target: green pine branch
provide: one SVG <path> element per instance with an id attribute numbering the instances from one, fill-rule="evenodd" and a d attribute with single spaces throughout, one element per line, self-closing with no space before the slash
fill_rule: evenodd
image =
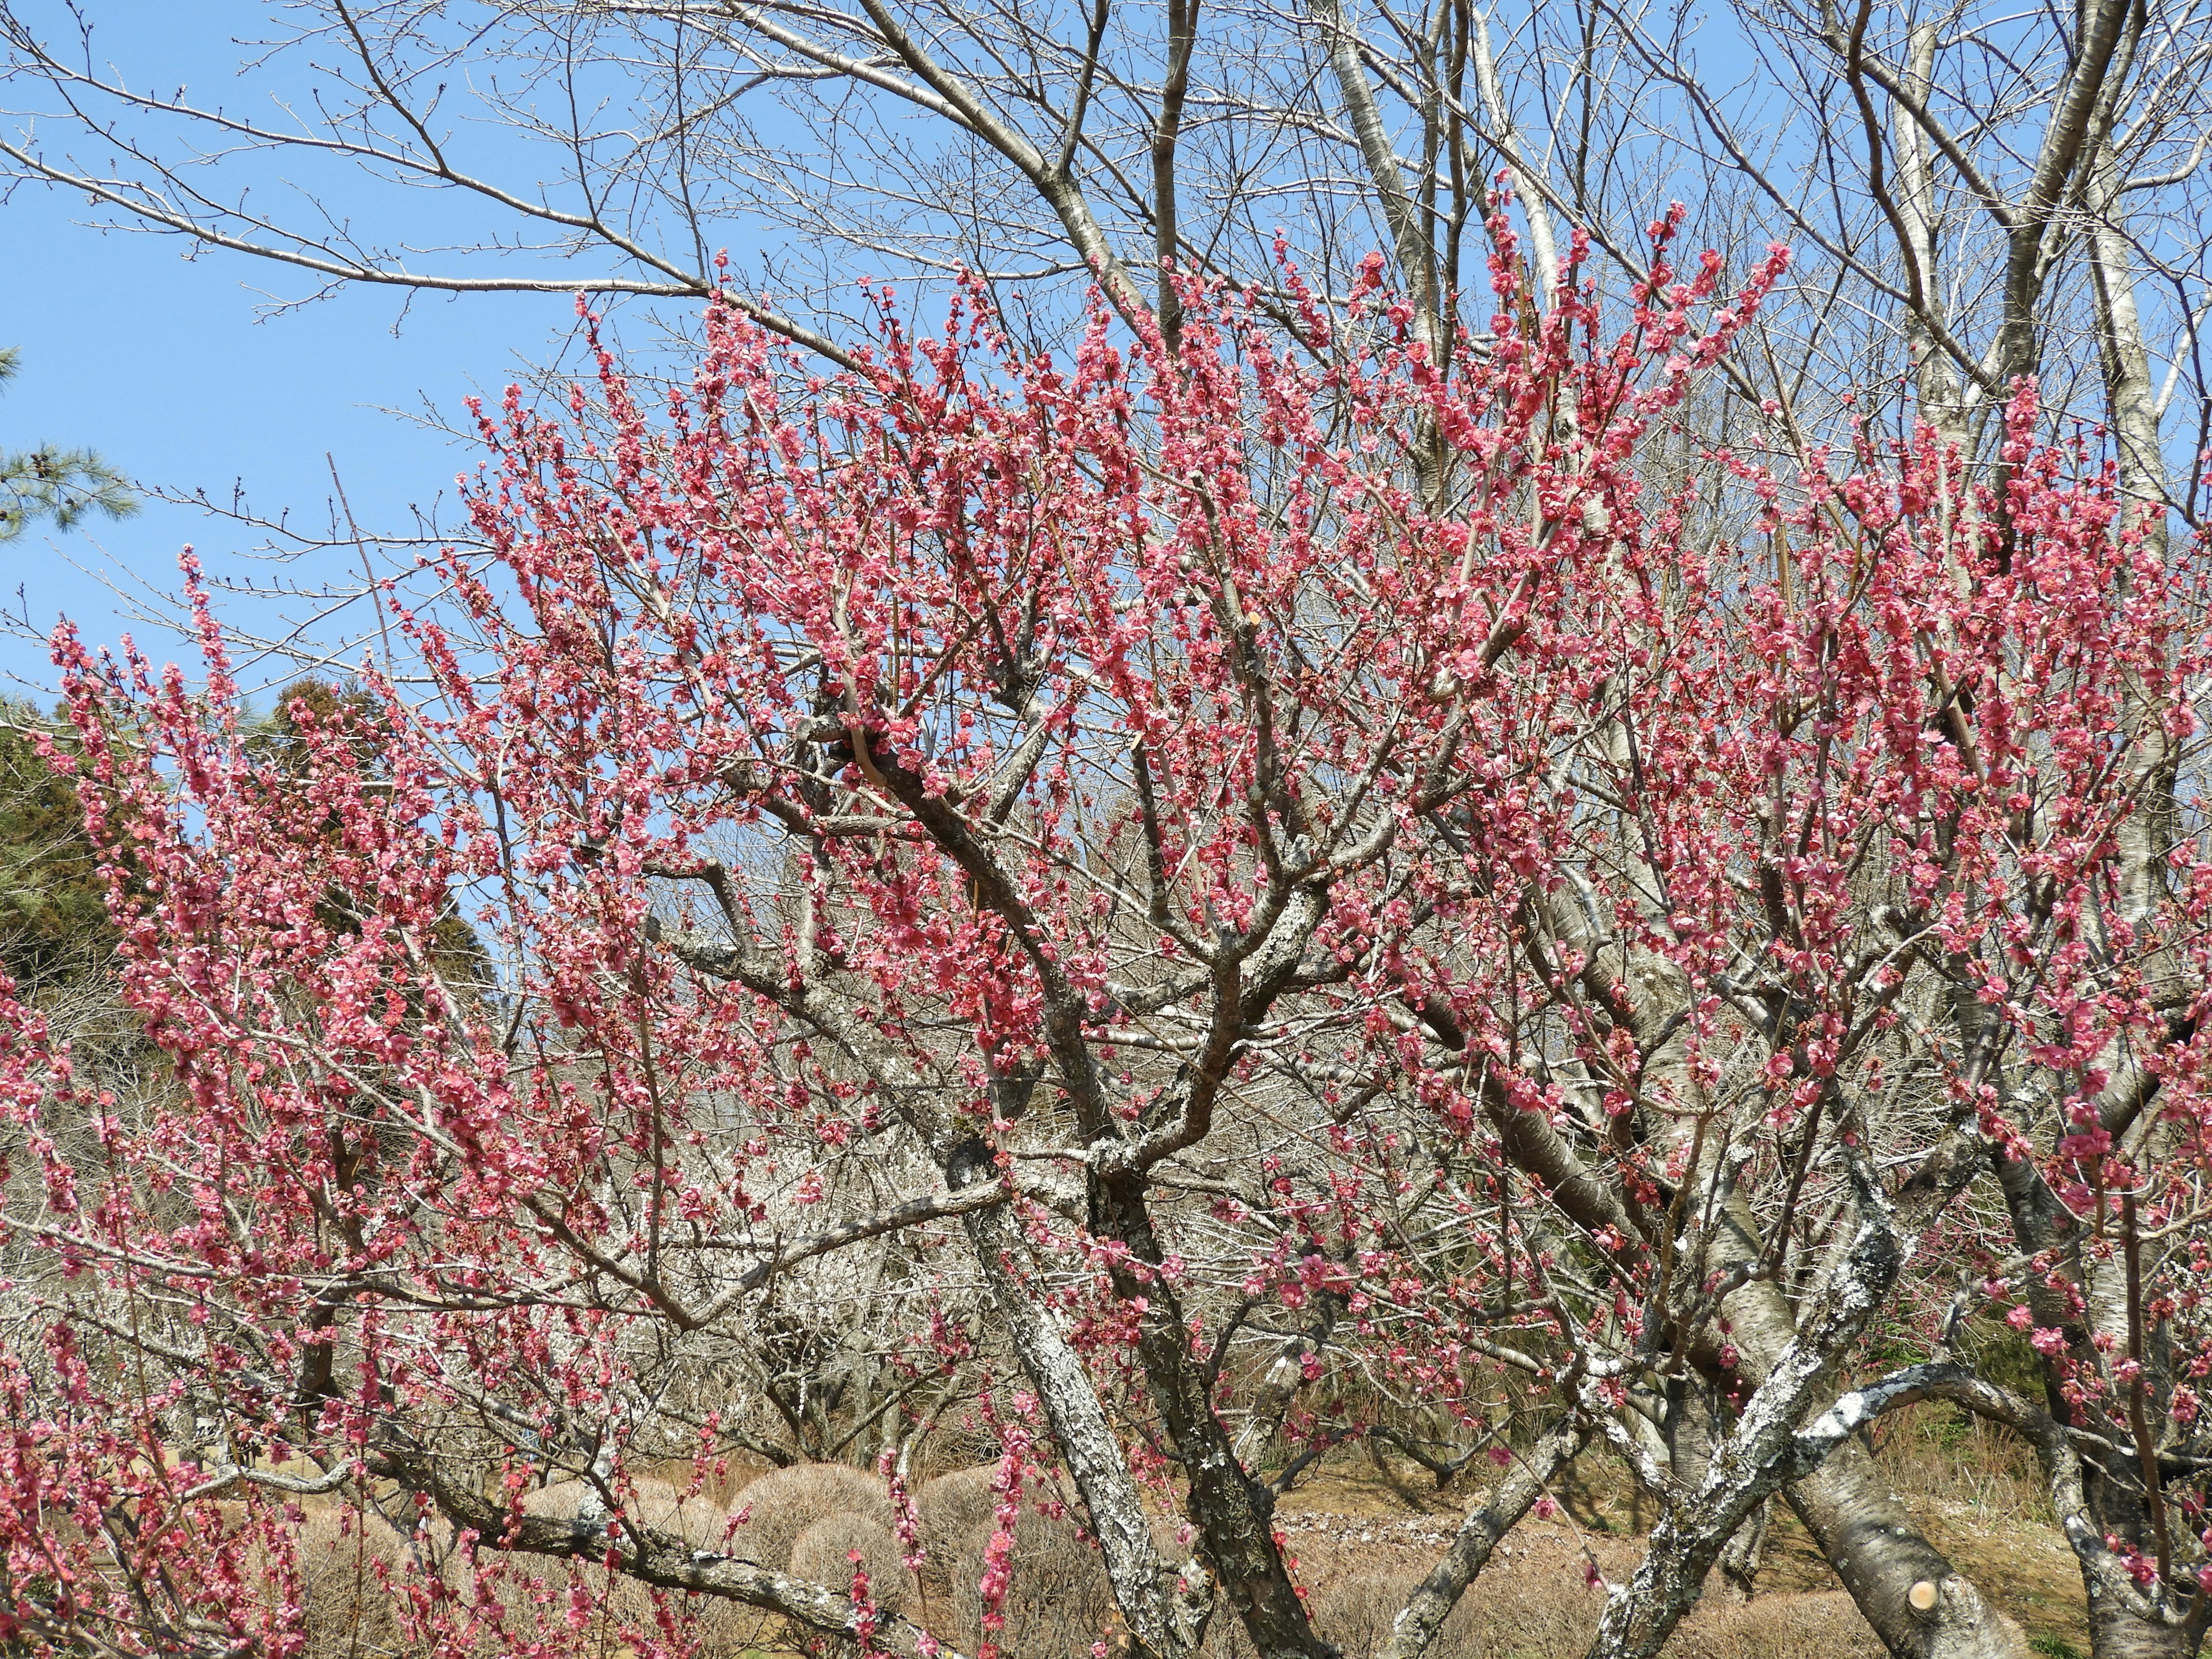
<path id="1" fill-rule="evenodd" d="M 0 543 L 13 539 L 35 521 L 49 518 L 61 530 L 71 529 L 90 513 L 119 520 L 137 511 L 138 501 L 125 478 L 91 451 L 46 445 L 24 452 L 0 452 Z M 14 376 L 19 366 L 20 354 L 16 348 L 0 348 L 0 383 Z"/>

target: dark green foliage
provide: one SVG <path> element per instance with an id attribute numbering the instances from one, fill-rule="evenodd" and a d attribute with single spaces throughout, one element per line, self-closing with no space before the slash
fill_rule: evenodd
<path id="1" fill-rule="evenodd" d="M 96 512 L 112 519 L 128 516 L 137 510 L 137 499 L 125 478 L 91 451 L 46 444 L 27 451 L 0 451 L 0 543 L 14 538 L 35 520 L 48 517 L 62 530 L 72 529 L 86 514 Z M 0 382 L 14 375 L 20 356 L 15 348 L 0 348 Z"/>
<path id="2" fill-rule="evenodd" d="M 0 704 L 0 964 L 21 989 L 29 990 L 103 969 L 112 958 L 117 935 L 106 911 L 105 887 L 71 778 L 57 772 L 39 752 L 34 738 L 41 725 L 31 709 Z"/>

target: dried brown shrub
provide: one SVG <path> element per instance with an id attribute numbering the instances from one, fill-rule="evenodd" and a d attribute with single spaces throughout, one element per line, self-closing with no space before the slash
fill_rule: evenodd
<path id="1" fill-rule="evenodd" d="M 387 1651 L 398 1644 L 398 1622 L 390 1585 L 392 1576 L 403 1571 L 406 1546 L 398 1533 L 374 1513 L 333 1506 L 308 1511 L 295 1534 L 303 1594 L 306 1651 L 312 1659 L 351 1652 Z"/>
<path id="2" fill-rule="evenodd" d="M 997 1498 L 991 1486 L 996 1466 L 986 1464 L 940 1475 L 925 1483 L 915 1495 L 920 1544 L 925 1559 L 921 1572 L 925 1587 L 932 1592 L 950 1589 L 970 1540 L 978 1531 L 987 1531 L 994 1522 Z"/>
<path id="3" fill-rule="evenodd" d="M 1431 1650 L 1433 1659 L 1582 1659 L 1594 1634 L 1603 1597 L 1588 1583 L 1581 1551 L 1561 1538 L 1548 1535 L 1535 1541 L 1522 1539 L 1493 1560 L 1462 1597 Z M 1406 1600 L 1439 1553 L 1433 1544 L 1412 1545 L 1378 1538 L 1353 1522 L 1340 1536 L 1308 1533 L 1294 1540 L 1293 1552 L 1318 1633 L 1340 1649 L 1345 1659 L 1370 1659 L 1384 1641 Z M 1246 1659 L 1253 1649 L 1237 1620 L 1217 1616 L 1206 1647 L 1218 1659 Z M 1633 1549 L 1606 1548 L 1600 1569 L 1611 1573 L 1633 1559 Z"/>
<path id="4" fill-rule="evenodd" d="M 1116 1611 L 1102 1560 L 1070 1521 L 1026 1510 L 1016 1523 L 1011 1561 L 1012 1586 L 1002 1610 L 1006 1622 L 1000 1643 L 1009 1659 L 1085 1659 L 1095 1641 L 1111 1638 L 1116 1627 Z M 980 1644 L 983 1609 L 980 1586 L 994 1526 L 988 1521 L 953 1553 L 955 1577 L 943 1619 L 949 1630 L 938 1632 L 970 1653 Z"/>
<path id="5" fill-rule="evenodd" d="M 787 1569 L 794 1541 L 815 1522 L 839 1514 L 860 1515 L 890 1532 L 894 1524 L 886 1485 L 878 1477 L 842 1464 L 800 1464 L 765 1474 L 747 1486 L 738 1496 L 735 1515 L 744 1519 L 731 1530 L 729 1542 L 714 1546 L 731 1554 L 777 1571 Z"/>
<path id="6" fill-rule="evenodd" d="M 878 1607 L 888 1613 L 902 1613 L 916 1601 L 915 1578 L 904 1565 L 901 1546 L 893 1534 L 874 1521 L 860 1515 L 842 1513 L 826 1516 L 810 1524 L 793 1544 L 789 1559 L 790 1574 L 841 1593 L 850 1592 L 855 1554 L 867 1576 L 871 1597 Z"/>
<path id="7" fill-rule="evenodd" d="M 548 1621 L 562 1618 L 569 1585 L 581 1581 L 612 1628 L 650 1629 L 656 1622 L 655 1592 L 635 1581 L 612 1574 L 596 1564 L 516 1553 L 495 1556 L 488 1550 L 483 1558 L 505 1631 L 518 1638 L 529 1639 Z M 699 1549 L 721 1549 L 729 1516 L 705 1494 L 688 1497 L 675 1482 L 639 1476 L 630 1485 L 636 1518 L 644 1524 L 680 1536 Z M 669 1597 L 679 1612 L 694 1618 L 703 1659 L 730 1659 L 761 1649 L 775 1633 L 775 1621 L 757 1610 L 720 1598 L 673 1595 Z M 588 1489 L 582 1482 L 563 1481 L 525 1494 L 520 1505 L 526 1515 L 555 1519 L 574 1518 Z M 474 1600 L 473 1586 L 459 1586 L 463 1599 Z"/>
<path id="8" fill-rule="evenodd" d="M 312 1659 L 354 1651 L 371 1653 L 390 1650 L 398 1642 L 398 1623 L 390 1589 L 391 1577 L 404 1570 L 405 1545 L 398 1534 L 376 1515 L 325 1502 L 309 1506 L 297 1523 L 279 1523 L 283 1542 L 273 1549 L 244 1502 L 227 1498 L 198 1507 L 190 1525 L 203 1536 L 233 1535 L 244 1544 L 240 1571 L 246 1583 L 276 1600 L 291 1571 L 296 1571 L 305 1653 Z"/>
<path id="9" fill-rule="evenodd" d="M 1518 1535 L 1513 1555 L 1496 1558 L 1466 1593 L 1431 1649 L 1432 1659 L 1583 1659 L 1602 1608 L 1603 1593 L 1587 1583 L 1581 1548 L 1559 1537 Z M 1748 1604 L 1711 1599 L 1686 1620 L 1664 1650 L 1668 1659 L 1883 1659 L 1884 1648 L 1844 1594 L 1832 1593 L 1765 1595 Z M 1334 1540 L 1300 1540 L 1297 1553 L 1317 1631 L 1348 1659 L 1370 1659 L 1382 1645 L 1399 1612 L 1432 1559 L 1427 1551 L 1368 1546 Z M 1218 1659 L 1245 1659 L 1252 1649 L 1235 1620 L 1217 1620 L 1207 1645 Z M 1627 1570 L 1637 1553 L 1632 1544 L 1594 1540 L 1601 1571 L 1616 1576 Z"/>

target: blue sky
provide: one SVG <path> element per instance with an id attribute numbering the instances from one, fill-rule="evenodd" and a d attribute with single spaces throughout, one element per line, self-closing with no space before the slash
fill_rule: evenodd
<path id="1" fill-rule="evenodd" d="M 0 443 L 15 449 L 41 441 L 92 446 L 131 477 L 225 501 L 240 486 L 257 513 L 287 511 L 314 530 L 328 524 L 332 457 L 356 516 L 368 526 L 405 524 L 410 505 L 451 498 L 453 476 L 474 459 L 465 450 L 386 410 L 420 408 L 425 399 L 457 416 L 465 394 L 502 387 L 525 359 L 543 360 L 567 332 L 572 303 L 560 295 L 417 298 L 408 307 L 398 293 L 360 289 L 265 319 L 268 289 L 296 294 L 306 285 L 258 261 L 209 252 L 192 260 L 179 239 L 87 229 L 83 205 L 49 192 L 20 191 L 0 209 L 0 342 L 21 348 L 22 369 L 0 398 Z M 41 526 L 0 550 L 0 588 L 42 629 L 65 611 L 94 639 L 111 640 L 129 625 L 108 584 L 173 589 L 179 550 L 192 542 L 212 569 L 236 576 L 311 584 L 325 574 L 313 558 L 282 567 L 249 557 L 257 538 L 246 527 L 151 500 L 134 520 L 92 522 L 70 535 Z M 21 638 L 0 638 L 0 681 L 12 694 L 52 683 L 44 651 Z M 160 630 L 137 623 L 139 637 L 159 655 L 173 649 Z M 255 607 L 270 616 L 300 605 Z"/>
<path id="2" fill-rule="evenodd" d="M 405 526 L 411 506 L 451 501 L 453 479 L 474 454 L 386 410 L 421 410 L 426 399 L 455 418 L 470 392 L 495 394 L 528 363 L 550 361 L 568 337 L 574 303 L 564 295 L 408 297 L 394 290 L 358 289 L 271 317 L 270 301 L 312 292 L 313 279 L 247 257 L 192 250 L 182 239 L 88 228 L 95 214 L 82 198 L 21 186 L 0 203 L 0 343 L 21 349 L 21 370 L 0 395 L 0 447 L 92 446 L 131 478 L 225 501 L 240 487 L 256 513 L 284 513 L 318 532 L 330 523 L 331 457 L 363 527 Z M 252 556 L 258 537 L 239 524 L 149 499 L 134 520 L 92 521 L 70 535 L 41 526 L 0 550 L 0 594 L 42 631 L 65 612 L 94 641 L 111 641 L 129 628 L 157 658 L 177 655 L 178 641 L 160 626 L 132 619 L 114 590 L 174 592 L 179 550 L 192 543 L 211 571 L 235 578 L 307 586 L 343 576 L 318 554 L 283 567 Z M 237 83 L 234 33 L 251 33 L 266 11 L 256 0 L 133 0 L 101 8 L 100 55 L 217 102 Z M 0 693 L 49 696 L 55 678 L 42 645 L 0 634 Z M 243 604 L 241 619 L 258 625 L 314 609 L 295 601 Z M 343 617 L 320 629 L 325 637 L 358 633 Z M 408 204 L 417 214 L 437 204 L 417 193 Z"/>

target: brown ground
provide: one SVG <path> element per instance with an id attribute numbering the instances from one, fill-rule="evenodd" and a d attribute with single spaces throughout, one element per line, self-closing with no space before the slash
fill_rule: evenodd
<path id="1" fill-rule="evenodd" d="M 2088 1651 L 2081 1581 L 2069 1552 L 2042 1512 L 2033 1468 L 2018 1449 L 1934 1415 L 1894 1425 L 1877 1458 L 1939 1547 L 2026 1632 L 2033 1655 L 2063 1659 Z M 1417 1467 L 1348 1449 L 1334 1455 L 1282 1500 L 1277 1516 L 1321 1632 L 1352 1659 L 1369 1659 L 1412 1587 L 1440 1555 L 1474 1493 L 1444 1490 Z M 1648 1522 L 1621 1470 L 1594 1457 L 1558 1489 L 1565 1507 L 1552 1518 L 1528 1520 L 1503 1545 L 1440 1636 L 1435 1659 L 1580 1659 L 1593 1632 L 1604 1592 L 1591 1582 L 1624 1577 L 1641 1555 L 1638 1534 Z M 1668 1645 L 1669 1659 L 1883 1659 L 1883 1650 L 1796 1520 L 1778 1504 L 1753 1601 L 1745 1604 L 1717 1574 L 1704 1603 Z M 1066 1528 L 1035 1519 L 1020 1535 L 1006 1659 L 1088 1659 L 1093 1639 L 1111 1636 L 1112 1614 L 1095 1555 Z M 399 1648 L 387 1609 L 346 1600 L 310 1571 L 312 1659 Z M 971 1650 L 979 1635 L 972 1587 L 981 1563 L 974 1546 L 949 1551 L 967 1571 L 922 1577 L 923 1615 L 945 1638 Z M 718 1659 L 762 1659 L 775 1647 L 770 1626 L 752 1616 L 718 1619 L 706 1647 Z M 1250 1644 L 1225 1608 L 1208 1639 L 1209 1659 L 1249 1659 Z M 756 1470 L 746 1469 L 700 1499 L 720 1516 Z M 793 1481 L 795 1471 L 767 1481 L 755 1497 Z M 558 1577 L 568 1570 L 531 1562 L 533 1576 Z M 889 1582 L 896 1566 L 885 1561 L 875 1575 Z"/>
<path id="2" fill-rule="evenodd" d="M 2083 1590 L 2076 1563 L 2056 1528 L 2037 1516 L 2033 1485 L 2015 1476 L 2010 1449 L 1974 1444 L 1960 1449 L 1959 1463 L 1979 1480 L 1956 1480 L 1925 1436 L 1899 1436 L 1881 1459 L 1904 1490 L 1944 1493 L 1906 1501 L 1935 1543 L 2027 1635 L 2033 1653 L 2054 1659 L 2089 1651 Z M 1642 1522 L 1620 1471 L 1599 1462 L 1565 1488 L 1567 1507 L 1555 1520 L 1524 1522 L 1468 1595 L 1479 1610 L 1448 1628 L 1449 1659 L 1579 1659 L 1601 1596 L 1585 1583 L 1589 1565 L 1613 1578 L 1633 1567 Z M 1419 1576 L 1447 1544 L 1461 1504 L 1419 1468 L 1346 1455 L 1285 1498 L 1278 1515 L 1325 1626 L 1331 1603 L 1368 1601 Z M 1717 1577 L 1704 1607 L 1668 1650 L 1683 1659 L 1723 1659 L 1741 1649 L 1753 1659 L 1845 1659 L 1860 1652 L 1878 1659 L 1884 1651 L 1796 1518 L 1777 1504 L 1752 1607 L 1744 1608 Z M 1356 1659 L 1359 1632 L 1348 1631 L 1347 1651 Z"/>

